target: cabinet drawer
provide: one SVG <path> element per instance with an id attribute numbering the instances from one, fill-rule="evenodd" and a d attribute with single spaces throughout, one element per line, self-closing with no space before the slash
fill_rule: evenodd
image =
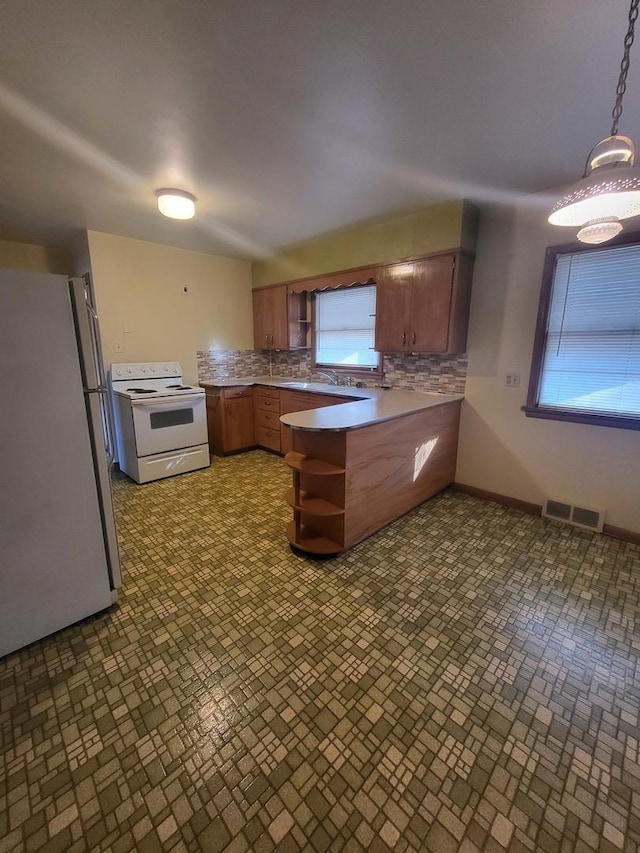
<path id="1" fill-rule="evenodd" d="M 281 414 L 309 410 L 317 408 L 335 405 L 356 399 L 336 395 L 305 392 L 297 392 L 283 391 L 281 397 Z"/>
<path id="2" fill-rule="evenodd" d="M 222 395 L 225 400 L 248 397 L 253 397 L 253 386 L 234 386 L 232 387 L 226 387 L 222 389 Z"/>
<path id="3" fill-rule="evenodd" d="M 257 409 L 255 413 L 255 422 L 257 427 L 264 427 L 276 431 L 280 431 L 279 413 L 277 412 L 263 409 Z"/>
<path id="4" fill-rule="evenodd" d="M 280 413 L 280 400 L 274 398 L 257 396 L 255 399 L 256 408 L 259 410 L 275 412 L 276 413 Z"/>
<path id="5" fill-rule="evenodd" d="M 267 397 L 272 398 L 279 399 L 280 391 L 278 388 L 274 388 L 265 386 L 255 386 L 255 395 L 258 397 Z"/>
<path id="6" fill-rule="evenodd" d="M 280 452 L 280 432 L 275 430 L 260 426 L 257 426 L 256 431 L 256 439 L 258 445 Z"/>

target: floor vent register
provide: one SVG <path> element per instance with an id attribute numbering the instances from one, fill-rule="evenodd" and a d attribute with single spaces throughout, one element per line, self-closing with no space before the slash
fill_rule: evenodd
<path id="1" fill-rule="evenodd" d="M 605 510 L 597 510 L 590 508 L 586 508 L 551 499 L 546 499 L 543 505 L 542 512 L 542 516 L 566 523 L 581 528 L 590 530 L 594 532 L 602 532 L 604 524 L 605 514 Z"/>

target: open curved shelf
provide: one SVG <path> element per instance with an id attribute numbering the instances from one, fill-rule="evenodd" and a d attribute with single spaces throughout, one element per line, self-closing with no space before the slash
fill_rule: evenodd
<path id="1" fill-rule="evenodd" d="M 311 515 L 322 516 L 333 516 L 342 515 L 345 513 L 344 509 L 326 500 L 308 492 L 300 491 L 300 501 L 296 504 L 295 497 L 295 489 L 290 487 L 285 494 L 285 499 L 288 504 L 295 509 Z"/>
<path id="2" fill-rule="evenodd" d="M 289 467 L 302 473 L 326 476 L 345 474 L 345 469 L 318 459 L 304 455 L 295 451 L 291 451 L 284 456 L 284 461 Z"/>
<path id="3" fill-rule="evenodd" d="M 326 555 L 337 554 L 343 551 L 344 547 L 333 541 L 319 534 L 311 528 L 305 526 L 301 527 L 300 538 L 296 540 L 296 526 L 294 521 L 287 523 L 286 530 L 286 535 L 291 545 L 298 549 L 309 553 Z"/>

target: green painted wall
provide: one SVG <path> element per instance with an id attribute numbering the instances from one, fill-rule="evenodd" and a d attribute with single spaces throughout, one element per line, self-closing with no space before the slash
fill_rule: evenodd
<path id="1" fill-rule="evenodd" d="M 462 246 L 474 251 L 477 231 L 477 209 L 465 201 L 459 200 L 428 207 L 415 212 L 333 233 L 284 249 L 272 257 L 255 261 L 252 266 L 253 287 L 256 287 L 333 271 L 366 265 L 382 263 Z"/>

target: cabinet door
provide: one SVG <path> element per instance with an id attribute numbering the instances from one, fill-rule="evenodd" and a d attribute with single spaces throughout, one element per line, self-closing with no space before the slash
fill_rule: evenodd
<path id="1" fill-rule="evenodd" d="M 289 349 L 289 343 L 288 299 L 286 285 L 281 287 L 271 288 L 270 295 L 270 325 L 271 343 L 270 348 L 275 349 Z"/>
<path id="2" fill-rule="evenodd" d="M 280 424 L 281 454 L 285 455 L 293 449 L 293 430 L 284 424 Z"/>
<path id="3" fill-rule="evenodd" d="M 224 400 L 224 452 L 227 453 L 255 446 L 255 437 L 253 403 L 252 397 L 247 396 Z"/>
<path id="4" fill-rule="evenodd" d="M 268 349 L 270 345 L 269 332 L 269 324 L 270 306 L 271 298 L 268 289 L 253 290 L 253 310 L 254 332 L 254 349 Z"/>
<path id="5" fill-rule="evenodd" d="M 376 300 L 375 350 L 383 352 L 403 352 L 409 349 L 408 343 L 410 330 L 411 297 L 414 266 L 411 262 L 381 267 L 377 277 Z"/>
<path id="6" fill-rule="evenodd" d="M 206 408 L 209 448 L 211 453 L 219 454 L 223 452 L 222 400 L 220 391 L 211 389 L 206 391 Z"/>
<path id="7" fill-rule="evenodd" d="M 289 345 L 288 337 L 289 331 L 286 286 L 257 289 L 253 291 L 254 339 L 254 348 L 259 349 L 288 349 Z"/>
<path id="8" fill-rule="evenodd" d="M 441 255 L 416 262 L 412 289 L 410 338 L 407 349 L 412 352 L 447 352 L 454 264 L 454 255 Z"/>

